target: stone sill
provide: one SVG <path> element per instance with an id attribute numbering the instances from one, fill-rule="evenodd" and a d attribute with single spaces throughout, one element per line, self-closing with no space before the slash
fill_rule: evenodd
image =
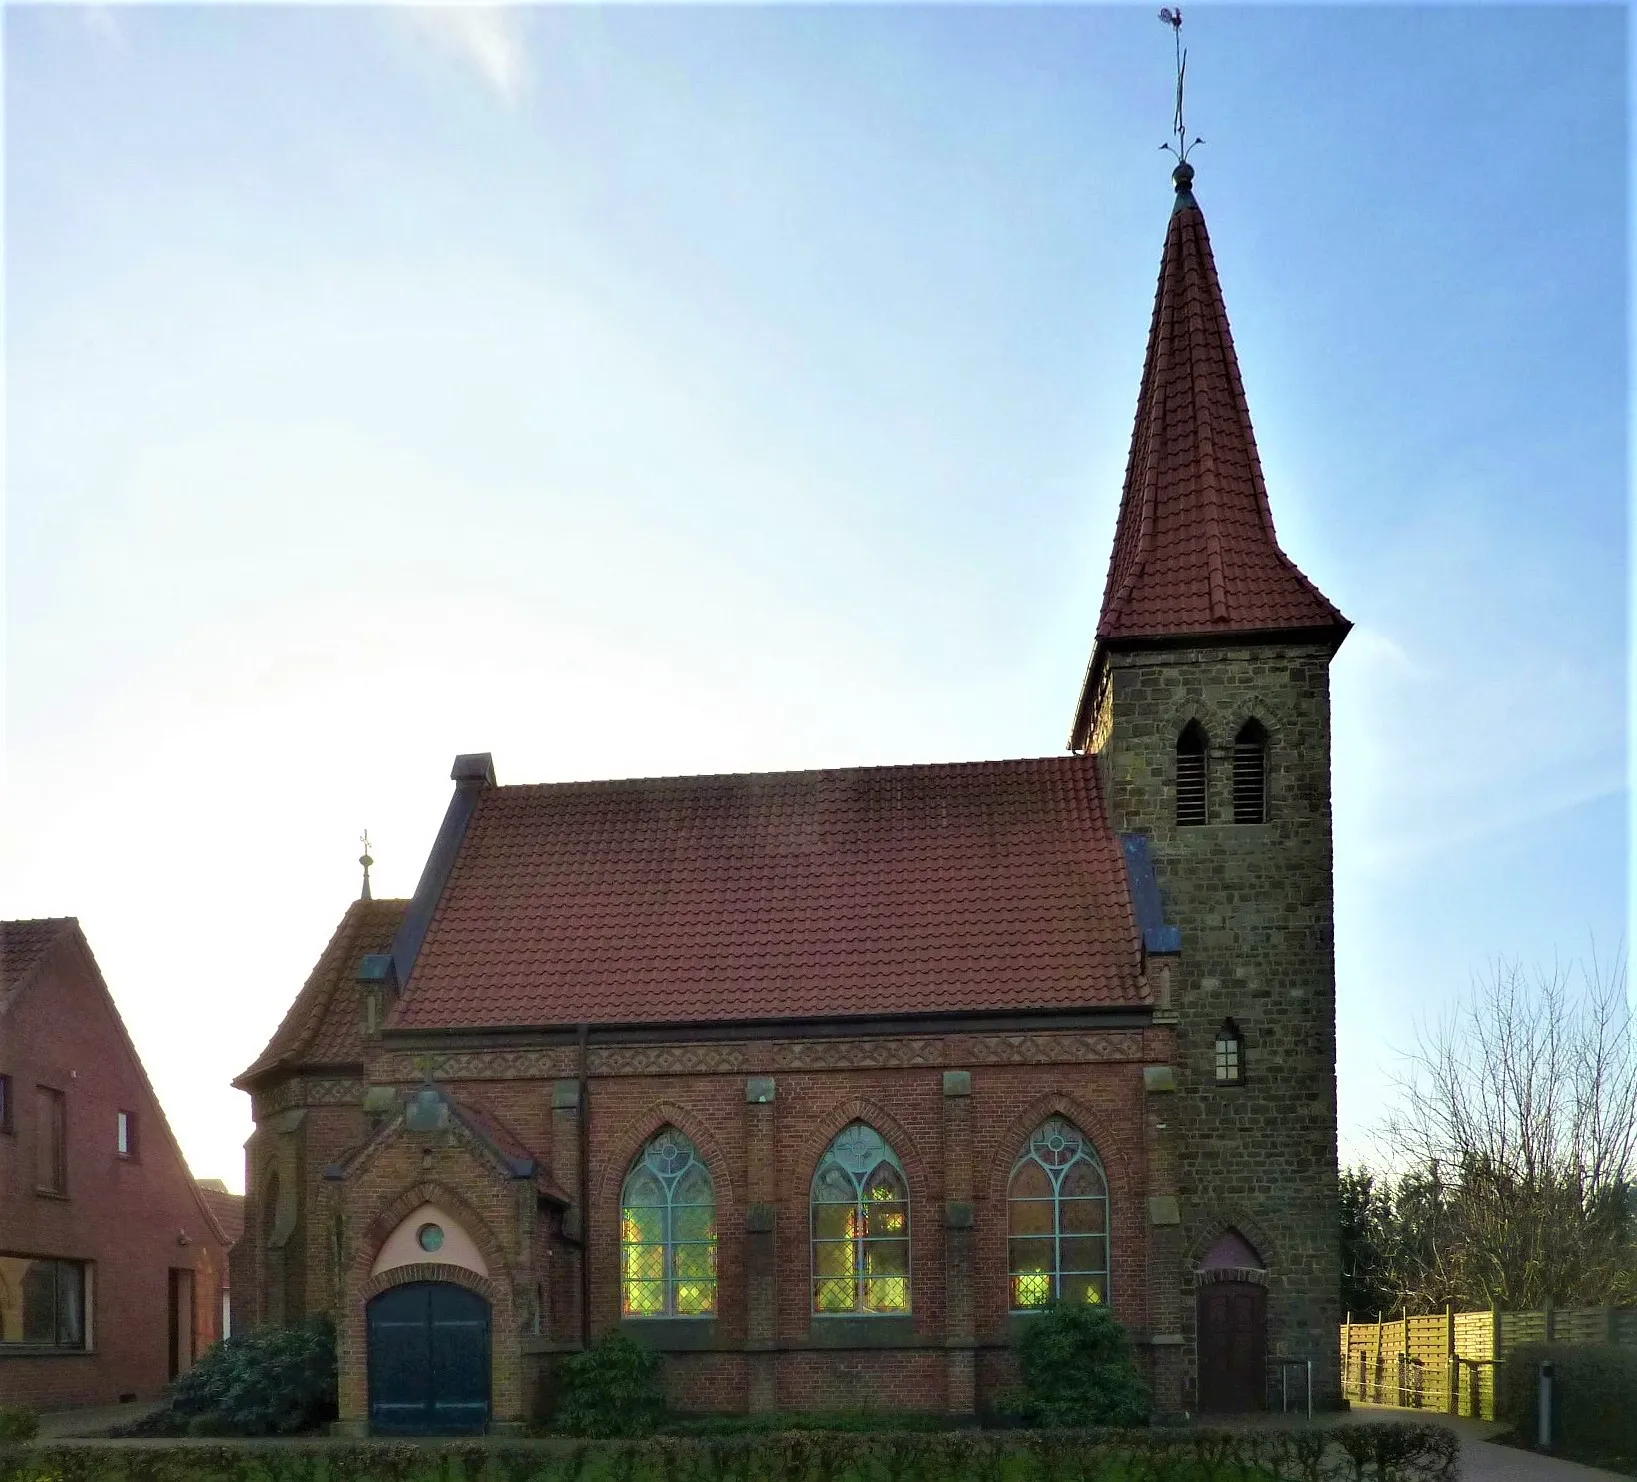
<path id="1" fill-rule="evenodd" d="M 84 1358 L 97 1356 L 97 1350 L 91 1347 L 73 1348 L 39 1345 L 15 1344 L 7 1343 L 0 1346 L 0 1360 L 11 1358 Z"/>

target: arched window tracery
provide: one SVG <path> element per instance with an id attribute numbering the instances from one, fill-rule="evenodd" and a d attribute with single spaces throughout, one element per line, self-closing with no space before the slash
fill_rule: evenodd
<path id="1" fill-rule="evenodd" d="M 621 1201 L 621 1312 L 624 1317 L 688 1318 L 713 1316 L 717 1309 L 717 1241 L 713 1179 L 690 1139 L 669 1125 L 653 1137 L 635 1161 L 624 1182 Z"/>
<path id="2" fill-rule="evenodd" d="M 903 1168 L 892 1149 L 875 1129 L 860 1121 L 852 1123 L 837 1136 L 818 1163 L 811 1190 L 812 1309 L 815 1314 L 897 1314 L 910 1312 L 909 1192 Z"/>
<path id="3" fill-rule="evenodd" d="M 1010 1304 L 1014 1312 L 1040 1308 L 1055 1300 L 1082 1303 L 1107 1303 L 1109 1279 L 1108 1195 L 1106 1175 L 1091 1144 L 1071 1122 L 1056 1115 L 1037 1128 L 1013 1168 L 1008 1188 Z"/>

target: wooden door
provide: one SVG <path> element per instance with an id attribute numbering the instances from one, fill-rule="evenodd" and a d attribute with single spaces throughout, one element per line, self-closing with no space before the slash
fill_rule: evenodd
<path id="1" fill-rule="evenodd" d="M 1266 1377 L 1266 1289 L 1253 1283 L 1229 1281 L 1210 1284 L 1199 1290 L 1197 1313 L 1199 1406 L 1202 1413 L 1243 1413 L 1264 1409 Z"/>
<path id="2" fill-rule="evenodd" d="M 490 1400 L 490 1308 L 484 1298 L 451 1283 L 425 1282 L 394 1287 L 374 1298 L 368 1306 L 368 1360 L 371 1430 L 383 1434 L 455 1434 L 481 1432 L 488 1422 Z"/>
<path id="3" fill-rule="evenodd" d="M 173 1381 L 188 1371 L 192 1365 L 194 1332 L 193 1321 L 194 1273 L 191 1269 L 171 1268 L 169 1272 L 168 1293 L 168 1376 Z"/>

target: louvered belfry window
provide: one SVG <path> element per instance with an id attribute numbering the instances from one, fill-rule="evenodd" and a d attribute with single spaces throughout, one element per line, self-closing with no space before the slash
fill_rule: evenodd
<path id="1" fill-rule="evenodd" d="M 1176 749 L 1176 822 L 1178 826 L 1201 826 L 1208 822 L 1207 765 L 1207 739 L 1204 731 L 1197 721 L 1191 721 L 1179 736 Z"/>
<path id="2" fill-rule="evenodd" d="M 1259 824 L 1267 821 L 1268 738 L 1265 728 L 1254 718 L 1247 721 L 1236 737 L 1234 749 L 1234 823 L 1239 824 Z"/>

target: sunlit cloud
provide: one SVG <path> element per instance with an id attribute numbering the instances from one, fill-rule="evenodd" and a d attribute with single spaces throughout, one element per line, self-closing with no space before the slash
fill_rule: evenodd
<path id="1" fill-rule="evenodd" d="M 522 9 L 472 5 L 410 8 L 396 12 L 413 33 L 455 61 L 472 70 L 506 107 L 514 106 L 527 86 L 528 74 Z"/>

